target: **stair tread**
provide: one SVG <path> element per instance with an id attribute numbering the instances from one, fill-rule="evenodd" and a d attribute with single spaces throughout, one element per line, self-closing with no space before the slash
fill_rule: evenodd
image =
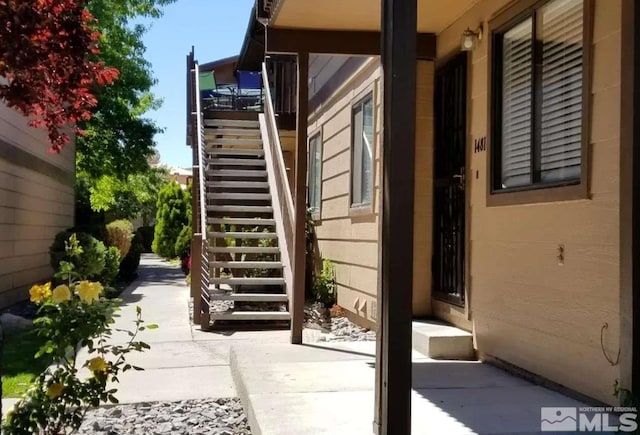
<path id="1" fill-rule="evenodd" d="M 247 218 L 249 219 L 235 218 L 208 218 L 207 221 L 208 224 L 217 224 L 240 225 L 268 226 L 275 225 L 275 219 L 255 219 Z"/>
<path id="2" fill-rule="evenodd" d="M 262 139 L 237 138 L 216 138 L 206 137 L 206 143 L 216 145 L 214 144 L 225 145 L 241 144 L 254 145 L 262 145 Z"/>
<path id="3" fill-rule="evenodd" d="M 205 127 L 239 127 L 254 128 L 259 128 L 259 122 L 256 120 L 244 120 L 222 119 L 204 119 L 204 123 Z"/>
<path id="4" fill-rule="evenodd" d="M 252 253 L 275 254 L 280 254 L 280 247 L 250 247 L 244 246 L 240 247 L 232 246 L 217 246 L 213 247 L 209 247 L 209 253 Z"/>
<path id="5" fill-rule="evenodd" d="M 208 127 L 205 130 L 205 134 L 210 135 L 208 134 L 227 136 L 225 135 L 234 136 L 253 136 L 260 137 L 260 130 L 256 128 L 238 128 L 220 127 L 216 128 Z"/>
<path id="6" fill-rule="evenodd" d="M 207 198 L 214 199 L 224 199 L 247 200 L 271 200 L 271 193 L 254 193 L 238 192 L 234 193 L 226 192 L 213 192 L 211 193 L 207 193 Z"/>
<path id="7" fill-rule="evenodd" d="M 230 312 L 210 313 L 210 320 L 290 320 L 290 312 L 266 311 L 234 311 Z"/>
<path id="8" fill-rule="evenodd" d="M 210 283 L 213 284 L 246 285 L 282 285 L 285 283 L 284 278 L 276 277 L 277 278 L 271 277 L 264 278 L 256 277 L 233 277 L 231 278 L 210 278 Z"/>
<path id="9" fill-rule="evenodd" d="M 209 264 L 213 267 L 230 268 L 251 268 L 278 269 L 283 267 L 283 263 L 279 261 L 213 261 Z"/>
<path id="10" fill-rule="evenodd" d="M 266 166 L 266 161 L 262 159 L 244 159 L 222 158 L 210 158 L 209 161 L 209 165 L 218 166 Z"/>
<path id="11" fill-rule="evenodd" d="M 252 170 L 228 169 L 217 169 L 215 170 L 207 170 L 206 175 L 208 176 L 225 177 L 267 177 L 267 171 L 262 169 Z"/>
<path id="12" fill-rule="evenodd" d="M 239 301 L 262 302 L 287 302 L 289 297 L 285 294 L 253 293 L 222 293 L 210 292 L 210 299 L 214 300 L 229 301 Z"/>
<path id="13" fill-rule="evenodd" d="M 255 206 L 233 205 L 207 205 L 207 211 L 218 212 L 235 212 L 240 213 L 244 212 L 261 213 L 273 213 L 273 206 Z"/>
<path id="14" fill-rule="evenodd" d="M 248 239 L 272 239 L 277 238 L 277 234 L 270 232 L 239 232 L 208 232 L 208 236 L 211 238 L 235 238 L 239 239 L 243 238 Z"/>
<path id="15" fill-rule="evenodd" d="M 206 187 L 229 188 L 269 188 L 269 183 L 265 181 L 264 182 L 258 181 L 209 181 L 205 183 Z"/>
<path id="16" fill-rule="evenodd" d="M 213 148 L 208 151 L 209 154 L 216 155 L 234 155 L 257 156 L 264 156 L 264 149 L 255 149 L 233 148 Z"/>

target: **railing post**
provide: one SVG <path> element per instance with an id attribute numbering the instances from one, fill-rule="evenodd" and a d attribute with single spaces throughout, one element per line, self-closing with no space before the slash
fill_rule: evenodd
<path id="1" fill-rule="evenodd" d="M 193 324 L 201 324 L 202 298 L 201 292 L 202 272 L 202 233 L 195 233 L 192 238 L 191 253 L 192 251 L 191 260 L 191 280 L 190 284 L 191 294 L 193 298 Z"/>
<path id="2" fill-rule="evenodd" d="M 305 275 L 305 254 L 306 186 L 307 162 L 307 135 L 308 113 L 308 63 L 309 57 L 308 53 L 298 53 L 297 107 L 296 128 L 297 139 L 296 144 L 295 189 L 295 219 L 293 265 L 293 288 L 291 306 L 291 343 L 296 344 L 301 344 L 304 318 Z"/>

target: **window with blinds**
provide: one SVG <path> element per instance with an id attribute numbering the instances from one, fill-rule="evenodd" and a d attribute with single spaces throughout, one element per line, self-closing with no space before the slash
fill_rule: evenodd
<path id="1" fill-rule="evenodd" d="M 321 205 L 321 191 L 322 147 L 321 136 L 318 134 L 311 138 L 309 146 L 309 157 L 308 174 L 309 178 L 308 183 L 308 205 L 312 212 L 319 212 Z"/>
<path id="2" fill-rule="evenodd" d="M 494 124 L 496 160 L 500 173 L 494 175 L 494 190 L 527 187 L 541 187 L 580 182 L 583 121 L 584 47 L 584 0 L 551 0 L 505 30 L 496 34 L 495 44 L 496 62 L 496 102 L 500 110 L 495 118 L 499 124 Z"/>
<path id="3" fill-rule="evenodd" d="M 373 184 L 373 157 L 374 123 L 373 100 L 372 94 L 369 95 L 354 105 L 352 111 L 352 146 L 351 189 L 351 206 L 359 206 L 371 204 L 372 200 Z"/>

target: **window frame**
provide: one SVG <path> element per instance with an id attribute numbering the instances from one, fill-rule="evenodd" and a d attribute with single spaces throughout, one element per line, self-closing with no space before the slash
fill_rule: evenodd
<path id="1" fill-rule="evenodd" d="M 353 217 L 370 215 L 374 213 L 374 203 L 376 194 L 375 187 L 376 157 L 376 95 L 374 87 L 370 86 L 353 99 L 350 108 L 350 161 L 349 184 L 349 215 Z M 371 173 L 369 179 L 371 186 L 371 198 L 370 202 L 364 203 L 354 203 L 353 199 L 354 195 L 353 189 L 355 170 L 355 145 L 354 140 L 355 136 L 354 132 L 356 107 L 363 106 L 367 100 L 371 100 L 372 108 L 373 135 L 372 150 Z M 360 168 L 360 175 L 362 180 L 366 179 L 362 175 L 362 168 Z"/>
<path id="2" fill-rule="evenodd" d="M 322 179 L 323 167 L 323 140 L 322 131 L 321 129 L 310 135 L 308 141 L 308 160 L 307 164 L 308 169 L 307 174 L 307 203 L 308 207 L 311 211 L 312 220 L 321 220 L 322 199 L 323 183 Z M 315 139 L 319 140 L 316 145 L 320 147 L 320 168 L 318 176 L 319 176 L 318 180 L 320 185 L 319 194 L 319 203 L 317 208 L 313 208 L 310 202 L 311 197 L 312 177 L 311 167 L 314 156 L 312 152 L 312 144 Z"/>
<path id="3" fill-rule="evenodd" d="M 519 0 L 489 21 L 488 94 L 488 123 L 487 127 L 488 137 L 487 165 L 489 169 L 487 179 L 487 206 L 496 206 L 550 202 L 585 199 L 589 199 L 589 182 L 591 123 L 591 104 L 593 44 L 593 0 L 583 0 L 583 64 L 581 153 L 580 178 L 573 180 L 565 180 L 557 182 L 538 183 L 508 188 L 496 188 L 501 179 L 501 143 L 500 145 L 502 108 L 498 98 L 501 97 L 502 77 L 497 72 L 501 70 L 502 55 L 499 51 L 498 39 L 517 24 L 534 15 L 546 4 L 555 0 Z M 533 121 L 539 129 L 538 114 L 540 110 L 540 101 L 538 97 L 533 108 L 535 112 Z M 534 85 L 531 90 L 534 94 L 539 88 Z M 532 149 L 536 145 L 532 143 Z M 537 29 L 533 28 L 535 34 Z"/>

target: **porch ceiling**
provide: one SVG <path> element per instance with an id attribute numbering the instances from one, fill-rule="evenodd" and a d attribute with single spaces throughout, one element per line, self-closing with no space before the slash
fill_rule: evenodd
<path id="1" fill-rule="evenodd" d="M 370 31 L 379 31 L 381 19 L 381 0 L 279 0 L 276 12 L 270 23 L 273 27 L 299 29 L 345 30 Z M 439 34 L 479 0 L 418 0 L 418 32 Z"/>

